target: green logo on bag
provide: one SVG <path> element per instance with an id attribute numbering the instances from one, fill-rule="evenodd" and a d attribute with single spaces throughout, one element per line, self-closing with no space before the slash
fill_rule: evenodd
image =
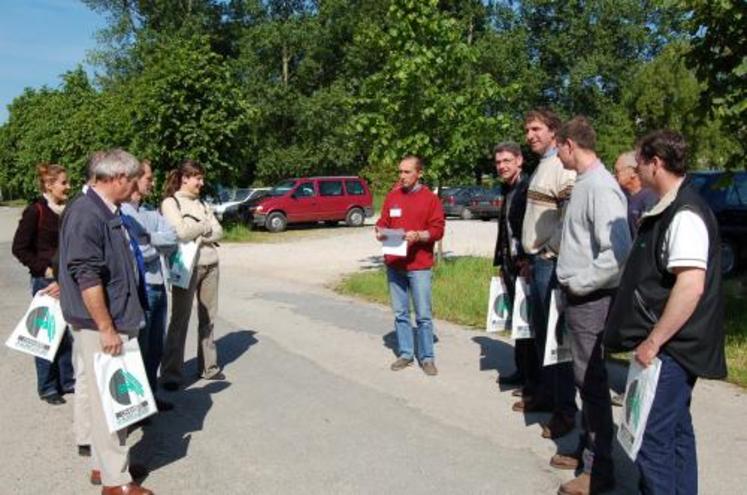
<path id="1" fill-rule="evenodd" d="M 133 393 L 140 397 L 144 397 L 144 390 L 143 386 L 132 374 L 125 370 L 120 369 L 115 372 L 110 379 L 109 388 L 112 398 L 118 403 L 122 405 L 128 405 L 133 404 L 129 393 Z"/>
<path id="2" fill-rule="evenodd" d="M 504 293 L 495 298 L 494 306 L 494 310 L 496 315 L 501 319 L 507 319 L 509 314 L 509 305 L 507 296 Z"/>
<path id="3" fill-rule="evenodd" d="M 638 379 L 631 382 L 626 393 L 625 404 L 626 423 L 630 425 L 634 431 L 637 429 L 640 418 L 641 410 L 641 392 Z"/>
<path id="4" fill-rule="evenodd" d="M 26 326 L 29 334 L 36 338 L 38 336 L 39 332 L 43 330 L 46 335 L 48 341 L 52 342 L 56 332 L 56 327 L 54 314 L 48 307 L 40 306 L 30 312 L 26 320 Z"/>
<path id="5" fill-rule="evenodd" d="M 170 259 L 170 263 L 172 267 L 179 267 L 179 268 L 184 266 L 184 262 L 182 254 L 180 250 L 176 250 L 171 256 Z"/>

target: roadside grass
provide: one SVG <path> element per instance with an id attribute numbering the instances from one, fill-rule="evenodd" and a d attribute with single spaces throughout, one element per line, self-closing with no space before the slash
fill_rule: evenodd
<path id="1" fill-rule="evenodd" d="M 486 317 L 485 313 L 489 291 L 489 279 L 496 272 L 489 259 L 477 257 L 446 258 L 434 267 L 432 287 L 432 302 L 434 317 L 477 328 L 484 328 Z M 337 291 L 344 294 L 362 297 L 369 300 L 385 304 L 389 301 L 388 289 L 385 270 L 383 268 L 354 274 L 345 277 L 336 287 Z"/>
<path id="2" fill-rule="evenodd" d="M 228 223 L 223 225 L 224 233 L 223 242 L 230 243 L 278 243 L 289 242 L 298 239 L 320 238 L 351 234 L 369 226 L 368 224 L 358 228 L 353 228 L 345 226 L 341 221 L 338 225 L 310 224 L 290 225 L 286 231 L 277 233 L 272 233 L 263 229 L 250 229 L 245 225 L 241 223 Z"/>
<path id="3" fill-rule="evenodd" d="M 17 200 L 12 200 L 0 201 L 0 206 L 5 207 L 24 207 L 29 203 L 25 200 L 21 199 L 15 199 Z"/>
<path id="4" fill-rule="evenodd" d="M 480 330 L 484 329 L 489 288 L 489 281 L 495 272 L 490 259 L 477 257 L 460 257 L 445 259 L 434 268 L 433 283 L 433 312 L 435 317 Z M 747 388 L 747 307 L 744 303 L 747 292 L 747 279 L 732 278 L 725 282 L 726 312 L 726 353 L 728 369 L 727 381 Z M 389 301 L 385 269 L 381 268 L 352 274 L 344 278 L 335 288 L 339 293 L 360 297 L 367 300 L 385 304 Z M 627 364 L 628 354 L 610 356 L 622 364 Z"/>

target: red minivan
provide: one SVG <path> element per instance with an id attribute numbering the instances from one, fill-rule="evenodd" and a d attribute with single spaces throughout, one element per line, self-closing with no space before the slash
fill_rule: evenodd
<path id="1" fill-rule="evenodd" d="M 294 178 L 282 181 L 270 190 L 268 195 L 251 208 L 252 224 L 265 227 L 269 232 L 282 232 L 289 223 L 303 223 L 323 221 L 333 223 L 344 220 L 348 226 L 362 226 L 366 217 L 373 216 L 372 195 L 365 180 L 356 176 Z"/>

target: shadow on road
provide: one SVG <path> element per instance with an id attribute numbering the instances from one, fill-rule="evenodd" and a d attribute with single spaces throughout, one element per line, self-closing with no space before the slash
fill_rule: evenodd
<path id="1" fill-rule="evenodd" d="M 231 377 L 230 370 L 226 371 L 227 381 L 202 381 L 195 378 L 196 370 L 196 359 L 191 359 L 185 366 L 185 374 L 193 377 L 185 383 L 186 389 L 172 394 L 163 394 L 165 398 L 174 403 L 175 407 L 172 411 L 160 413 L 153 417 L 151 423 L 143 428 L 143 438 L 131 450 L 131 461 L 144 464 L 152 471 L 168 465 L 187 456 L 192 432 L 201 431 L 206 417 L 213 404 L 212 394 L 219 393 L 231 386 Z M 238 330 L 223 336 L 216 340 L 220 365 L 224 370 L 259 341 L 253 336 L 257 333 L 249 330 Z M 197 383 L 204 383 L 204 386 L 192 386 Z"/>
<path id="2" fill-rule="evenodd" d="M 250 330 L 236 330 L 221 337 L 215 340 L 218 358 L 218 363 L 221 369 L 225 369 L 228 365 L 236 360 L 248 350 L 252 346 L 258 342 L 254 336 L 257 332 Z M 198 366 L 197 357 L 185 361 L 183 374 L 184 378 L 183 383 L 185 389 L 189 387 L 200 380 L 198 372 Z"/>

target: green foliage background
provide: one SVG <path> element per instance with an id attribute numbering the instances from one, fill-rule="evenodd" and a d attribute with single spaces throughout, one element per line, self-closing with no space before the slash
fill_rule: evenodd
<path id="1" fill-rule="evenodd" d="M 599 135 L 599 152 L 609 165 L 644 132 L 667 126 L 684 132 L 691 144 L 691 163 L 697 167 L 743 166 L 747 139 L 746 3 L 735 0 L 595 0 L 205 0 L 83 0 L 91 8 L 109 19 L 90 58 L 97 72 L 91 79 L 81 67 L 62 76 L 59 87 L 27 89 L 9 105 L 9 120 L 0 127 L 0 187 L 6 198 L 34 196 L 34 165 L 41 161 L 57 161 L 67 166 L 79 184 L 88 155 L 99 149 L 119 146 L 152 161 L 159 177 L 187 156 L 203 162 L 213 183 L 268 184 L 285 177 L 309 174 L 361 173 L 379 190 L 386 190 L 394 180 L 395 162 L 406 153 L 419 153 L 428 159 L 427 179 L 434 183 L 473 182 L 492 170 L 490 152 L 496 142 L 508 139 L 522 141 L 521 115 L 533 106 L 548 105 L 565 117 L 580 113 L 592 117 Z"/>

